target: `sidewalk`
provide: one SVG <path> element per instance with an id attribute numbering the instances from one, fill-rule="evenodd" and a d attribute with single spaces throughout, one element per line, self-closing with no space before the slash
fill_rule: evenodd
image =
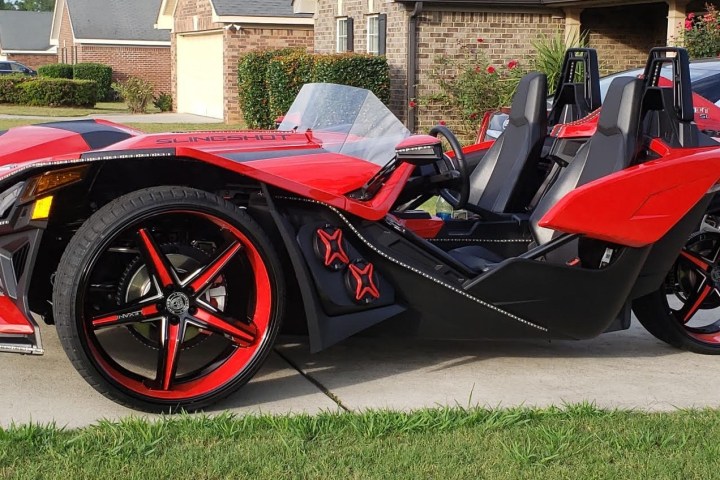
<path id="1" fill-rule="evenodd" d="M 237 393 L 212 407 L 211 412 L 229 411 L 237 413 L 289 413 L 372 409 L 385 408 L 404 410 L 442 406 L 475 405 L 491 407 L 544 406 L 591 401 L 603 408 L 628 408 L 654 411 L 696 407 L 717 407 L 720 403 L 720 384 L 708 380 L 708 372 L 716 371 L 717 357 L 689 353 L 668 347 L 636 325 L 628 331 L 608 334 L 589 341 L 458 342 L 399 339 L 354 338 L 312 356 L 304 338 L 282 338 L 269 360 L 254 379 Z M 74 370 L 62 350 L 53 327 L 43 327 L 46 356 L 33 358 L 0 353 L 0 405 L 0 424 L 55 421 L 60 426 L 79 427 L 104 419 L 115 420 L 139 413 L 113 403 L 92 389 Z"/>

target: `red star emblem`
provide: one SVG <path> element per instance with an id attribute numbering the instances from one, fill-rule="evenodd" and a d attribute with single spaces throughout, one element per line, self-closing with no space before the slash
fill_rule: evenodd
<path id="1" fill-rule="evenodd" d="M 349 270 L 356 282 L 355 300 L 359 302 L 362 301 L 369 296 L 369 300 L 376 300 L 381 296 L 378 289 L 374 282 L 374 269 L 373 264 L 369 263 L 364 266 L 364 268 L 356 264 L 349 264 Z"/>
<path id="2" fill-rule="evenodd" d="M 332 234 L 323 229 L 318 229 L 317 232 L 319 238 L 325 246 L 324 263 L 325 267 L 332 268 L 336 261 L 344 265 L 349 264 L 349 259 L 347 254 L 344 250 L 342 244 L 342 230 L 336 229 Z"/>

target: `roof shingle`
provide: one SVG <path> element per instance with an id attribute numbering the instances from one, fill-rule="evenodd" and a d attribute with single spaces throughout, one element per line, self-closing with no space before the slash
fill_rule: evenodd
<path id="1" fill-rule="evenodd" d="M 212 0 L 215 11 L 219 16 L 246 16 L 269 17 L 307 17 L 312 15 L 294 13 L 291 0 L 266 0 L 262 1 L 252 0 Z"/>
<path id="2" fill-rule="evenodd" d="M 159 30 L 154 28 L 162 0 L 66 0 L 68 5 L 75 36 L 78 39 L 118 40 L 137 41 L 170 41 L 170 30 Z"/>
<path id="3" fill-rule="evenodd" d="M 2 10 L 0 13 L 0 44 L 4 50 L 39 51 L 47 51 L 50 47 L 50 33 L 53 16 L 52 12 L 37 12 Z"/>

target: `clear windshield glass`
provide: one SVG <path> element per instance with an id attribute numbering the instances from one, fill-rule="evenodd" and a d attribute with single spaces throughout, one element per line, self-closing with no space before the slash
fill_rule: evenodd
<path id="1" fill-rule="evenodd" d="M 307 84 L 303 86 L 280 126 L 280 130 L 312 131 L 314 136 L 321 141 L 325 150 L 359 158 L 381 165 L 387 164 L 395 155 L 395 146 L 411 134 L 373 93 L 367 90 L 348 86 L 322 83 L 324 84 Z"/>

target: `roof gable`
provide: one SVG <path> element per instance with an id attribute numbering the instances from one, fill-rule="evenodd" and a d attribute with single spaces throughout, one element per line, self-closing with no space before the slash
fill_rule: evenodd
<path id="1" fill-rule="evenodd" d="M 166 30 L 159 30 L 154 28 L 162 0 L 65 0 L 68 7 L 75 38 L 79 40 L 87 39 L 113 41 L 154 42 L 170 42 L 170 32 Z"/>
<path id="2" fill-rule="evenodd" d="M 50 33 L 53 16 L 52 12 L 40 12 L 20 11 L 2 10 L 0 13 L 0 45 L 5 52 L 9 50 L 16 51 L 38 51 L 42 52 L 47 51 L 51 48 L 50 43 Z"/>

